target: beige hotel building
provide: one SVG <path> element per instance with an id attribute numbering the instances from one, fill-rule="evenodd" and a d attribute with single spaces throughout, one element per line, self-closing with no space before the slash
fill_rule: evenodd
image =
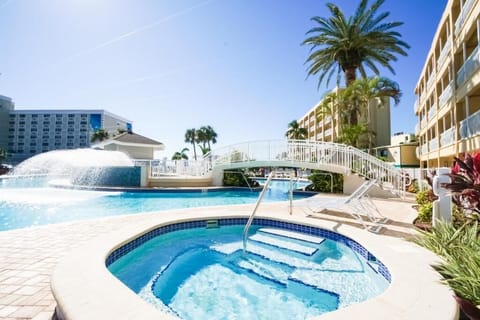
<path id="1" fill-rule="evenodd" d="M 480 39 L 480 0 L 449 0 L 440 21 L 424 66 L 415 89 L 417 99 L 413 109 L 418 118 L 416 132 L 419 142 L 417 154 L 423 168 L 432 168 L 452 165 L 454 156 L 461 156 L 466 152 L 480 151 L 480 53 L 479 49 Z"/>

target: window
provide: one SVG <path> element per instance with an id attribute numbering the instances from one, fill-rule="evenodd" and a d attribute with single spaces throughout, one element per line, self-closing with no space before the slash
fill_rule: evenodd
<path id="1" fill-rule="evenodd" d="M 18 132 L 19 130 L 19 132 L 23 132 L 26 130 L 23 128 L 19 128 Z"/>
<path id="2" fill-rule="evenodd" d="M 25 118 L 25 114 L 20 114 L 19 117 L 21 118 Z"/>
<path id="3" fill-rule="evenodd" d="M 55 131 L 57 133 L 61 132 L 63 130 L 60 128 L 56 128 Z"/>
<path id="4" fill-rule="evenodd" d="M 38 118 L 38 115 L 36 114 L 34 114 L 30 117 L 34 118 Z"/>
<path id="5" fill-rule="evenodd" d="M 55 124 L 57 125 L 61 125 L 62 123 L 62 121 L 56 121 Z"/>
<path id="6" fill-rule="evenodd" d="M 74 125 L 74 121 L 68 121 L 68 125 Z"/>
<path id="7" fill-rule="evenodd" d="M 30 152 L 32 154 L 36 153 L 36 150 L 35 149 L 31 149 Z"/>
<path id="8" fill-rule="evenodd" d="M 42 146 L 47 146 L 50 144 L 48 142 L 44 142 L 43 144 L 42 142 Z"/>
<path id="9" fill-rule="evenodd" d="M 30 146 L 36 146 L 36 143 L 32 142 L 31 141 Z"/>
<path id="10" fill-rule="evenodd" d="M 31 128 L 31 132 L 37 132 L 37 128 Z"/>
<path id="11" fill-rule="evenodd" d="M 43 128 L 43 132 L 49 132 L 50 131 L 49 128 Z"/>

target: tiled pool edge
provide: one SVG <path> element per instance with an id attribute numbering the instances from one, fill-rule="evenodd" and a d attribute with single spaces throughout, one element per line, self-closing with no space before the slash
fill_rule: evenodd
<path id="1" fill-rule="evenodd" d="M 239 207 L 226 209 L 217 208 L 180 210 L 153 218 L 149 221 L 115 232 L 73 252 L 59 264 L 52 278 L 52 289 L 60 307 L 67 319 L 113 318 L 118 319 L 171 319 L 168 315 L 164 315 L 140 299 L 110 274 L 104 265 L 109 253 L 142 234 L 151 231 L 157 227 L 175 222 L 183 222 L 200 219 L 233 218 L 244 218 L 248 214 Z M 345 319 L 353 314 L 360 319 L 419 319 L 430 318 L 452 320 L 457 318 L 457 309 L 450 292 L 442 285 L 438 283 L 438 275 L 428 266 L 435 261 L 435 257 L 420 248 L 414 250 L 423 252 L 410 252 L 408 247 L 414 246 L 398 239 L 376 236 L 353 227 L 335 222 L 321 221 L 285 214 L 279 215 L 278 211 L 269 209 L 268 213 L 258 214 L 262 217 L 329 229 L 342 234 L 347 234 L 353 239 L 363 244 L 370 251 L 388 266 L 392 274 L 392 284 L 386 292 L 377 298 L 323 315 L 317 319 Z M 391 252 L 393 247 L 397 252 Z M 76 305 L 72 306 L 72 300 Z"/>
<path id="2" fill-rule="evenodd" d="M 378 265 L 378 270 L 373 270 L 385 278 L 390 284 L 391 280 L 391 275 L 387 267 L 363 246 L 356 241 L 344 235 L 328 230 L 317 227 L 296 223 L 278 220 L 261 218 L 255 218 L 252 224 L 257 226 L 268 227 L 273 227 L 318 236 L 339 242 L 347 246 L 362 256 L 366 262 L 374 261 Z M 114 262 L 126 254 L 147 242 L 159 236 L 173 231 L 197 228 L 206 228 L 208 220 L 202 219 L 170 224 L 156 228 L 144 234 L 138 236 L 138 237 L 114 250 L 109 254 L 105 262 L 107 268 Z M 248 218 L 221 218 L 217 220 L 220 227 L 234 225 L 246 225 Z"/>

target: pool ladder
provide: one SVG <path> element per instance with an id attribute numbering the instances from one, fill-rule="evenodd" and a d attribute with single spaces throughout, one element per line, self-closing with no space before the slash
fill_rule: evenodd
<path id="1" fill-rule="evenodd" d="M 243 251 L 246 252 L 246 247 L 249 229 L 253 221 L 256 212 L 264 196 L 269 184 L 271 181 L 275 173 L 276 172 L 272 170 L 272 171 L 269 175 L 261 192 L 256 202 L 254 209 L 251 214 L 244 228 L 243 235 Z"/>

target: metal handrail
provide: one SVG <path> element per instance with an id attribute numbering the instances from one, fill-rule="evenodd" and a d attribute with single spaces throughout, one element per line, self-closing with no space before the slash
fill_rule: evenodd
<path id="1" fill-rule="evenodd" d="M 272 171 L 269 175 L 261 192 L 258 198 L 254 208 L 244 228 L 243 235 L 243 251 L 246 252 L 246 248 L 248 233 L 248 231 L 253 221 L 256 212 L 263 198 L 265 193 L 268 188 L 268 186 L 274 175 L 275 171 Z"/>
<path id="2" fill-rule="evenodd" d="M 247 185 L 251 192 L 252 190 L 253 192 L 253 188 L 248 181 L 248 180 L 244 173 L 240 171 L 224 171 L 224 173 L 236 173 L 241 174 L 241 175 L 246 183 Z"/>

